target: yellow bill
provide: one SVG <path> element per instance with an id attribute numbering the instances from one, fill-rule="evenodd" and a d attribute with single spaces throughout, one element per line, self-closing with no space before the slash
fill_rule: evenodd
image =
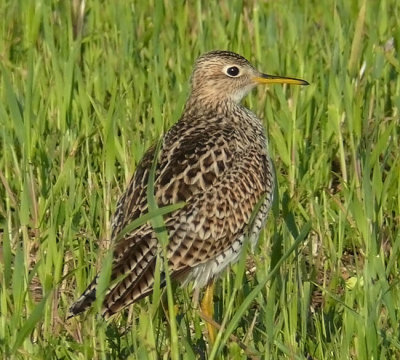
<path id="1" fill-rule="evenodd" d="M 304 85 L 310 85 L 307 81 L 300 79 L 288 77 L 270 75 L 266 74 L 260 74 L 260 76 L 254 78 L 254 81 L 259 84 L 271 84 L 275 83 L 280 84 L 285 84 Z"/>

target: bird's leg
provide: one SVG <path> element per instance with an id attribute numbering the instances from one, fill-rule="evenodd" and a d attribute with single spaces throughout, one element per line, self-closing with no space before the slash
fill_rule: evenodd
<path id="1" fill-rule="evenodd" d="M 214 283 L 212 280 L 212 282 L 208 284 L 201 304 L 201 310 L 205 318 L 208 319 L 206 318 L 213 320 L 214 307 L 213 300 L 214 287 Z M 209 336 L 210 342 L 212 345 L 214 342 L 216 337 L 215 330 L 214 326 L 206 320 L 206 325 Z"/>

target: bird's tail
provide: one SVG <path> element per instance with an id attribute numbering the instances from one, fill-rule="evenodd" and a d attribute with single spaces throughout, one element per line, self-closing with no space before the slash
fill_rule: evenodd
<path id="1" fill-rule="evenodd" d="M 67 314 L 67 319 L 69 319 L 88 309 L 93 303 L 96 299 L 96 290 L 98 278 L 98 276 L 95 277 L 95 278 L 84 292 L 77 301 L 73 303 L 69 309 L 68 316 Z"/>

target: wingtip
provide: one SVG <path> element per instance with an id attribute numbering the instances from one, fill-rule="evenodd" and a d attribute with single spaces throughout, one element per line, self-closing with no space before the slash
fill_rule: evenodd
<path id="1" fill-rule="evenodd" d="M 89 308 L 92 305 L 96 298 L 96 289 L 94 288 L 84 292 L 84 294 L 75 302 L 71 305 L 68 311 L 67 320 L 83 312 Z"/>
<path id="2" fill-rule="evenodd" d="M 69 310 L 67 316 L 66 315 L 66 320 L 70 320 L 72 318 L 76 316 L 76 314 L 72 313 L 71 310 Z"/>
<path id="3" fill-rule="evenodd" d="M 82 301 L 78 301 L 81 300 L 81 299 L 80 298 L 77 302 L 73 303 L 68 310 L 66 320 L 68 320 L 76 316 L 80 313 L 87 309 L 85 308 L 83 308 L 82 305 Z"/>

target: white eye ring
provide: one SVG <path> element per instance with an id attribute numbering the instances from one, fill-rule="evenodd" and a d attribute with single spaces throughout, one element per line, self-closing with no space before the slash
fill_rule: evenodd
<path id="1" fill-rule="evenodd" d="M 241 71 L 240 67 L 239 67 L 235 65 L 230 65 L 224 68 L 224 72 L 227 76 L 232 77 L 237 77 L 241 75 Z"/>

